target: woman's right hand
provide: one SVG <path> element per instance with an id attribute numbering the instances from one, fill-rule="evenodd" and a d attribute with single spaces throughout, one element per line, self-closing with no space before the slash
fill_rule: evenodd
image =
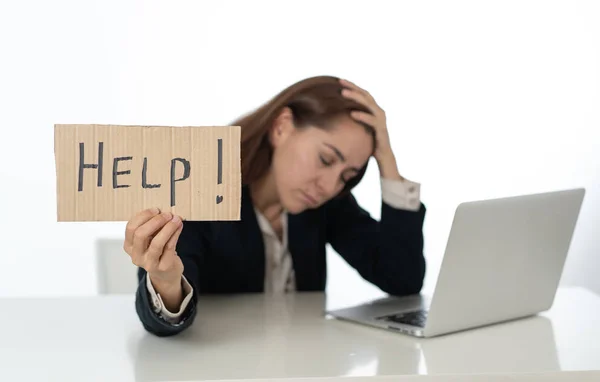
<path id="1" fill-rule="evenodd" d="M 175 250 L 178 239 L 183 227 L 181 218 L 168 212 L 161 212 L 156 208 L 141 211 L 129 220 L 126 226 L 124 249 L 130 256 L 133 264 L 146 270 L 152 283 L 160 294 L 172 294 L 181 291 L 181 283 L 184 266 Z"/>

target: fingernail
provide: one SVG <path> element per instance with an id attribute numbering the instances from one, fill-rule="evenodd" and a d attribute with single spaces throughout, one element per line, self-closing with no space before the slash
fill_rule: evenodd
<path id="1" fill-rule="evenodd" d="M 167 220 L 170 220 L 171 219 L 173 215 L 169 212 L 164 212 L 163 215 Z"/>
<path id="2" fill-rule="evenodd" d="M 152 209 L 151 207 L 151 212 L 156 215 L 156 214 L 160 213 L 160 212 L 159 208 L 155 207 L 153 207 Z"/>
<path id="3" fill-rule="evenodd" d="M 172 222 L 177 224 L 181 222 L 181 218 L 177 215 L 175 215 L 174 217 L 173 215 Z"/>

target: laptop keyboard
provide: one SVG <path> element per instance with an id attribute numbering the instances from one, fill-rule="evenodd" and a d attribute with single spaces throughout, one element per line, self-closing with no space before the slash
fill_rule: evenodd
<path id="1" fill-rule="evenodd" d="M 420 311 L 415 311 L 398 313 L 390 315 L 379 317 L 380 320 L 390 321 L 398 323 L 421 327 L 421 328 L 425 327 L 425 323 L 427 318 L 427 310 L 418 310 Z"/>

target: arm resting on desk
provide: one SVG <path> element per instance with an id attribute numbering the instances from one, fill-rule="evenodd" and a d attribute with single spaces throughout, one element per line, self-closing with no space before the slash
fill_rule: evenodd
<path id="1" fill-rule="evenodd" d="M 184 271 L 182 277 L 182 288 L 185 296 L 178 312 L 174 313 L 166 309 L 159 294 L 157 294 L 151 282 L 147 276 L 147 272 L 142 268 L 138 268 L 138 277 L 139 283 L 136 295 L 136 311 L 145 329 L 158 336 L 169 336 L 177 334 L 189 327 L 192 323 L 196 315 L 196 307 L 198 290 L 197 285 L 199 278 L 199 268 L 203 255 L 205 246 L 202 238 L 203 222 L 184 222 L 184 227 L 178 240 L 176 250 L 184 265 Z"/>
<path id="2" fill-rule="evenodd" d="M 196 314 L 196 305 L 193 293 L 185 298 L 179 311 L 176 315 L 165 310 L 164 305 L 160 308 L 158 301 L 159 296 L 148 291 L 147 282 L 147 276 L 146 272 L 142 270 L 141 280 L 137 290 L 135 304 L 137 313 L 145 329 L 151 333 L 161 337 L 174 335 L 184 330 L 192 324 Z M 182 283 L 188 283 L 182 279 Z M 156 307 L 159 306 L 158 313 Z M 151 302 L 155 298 L 157 300 Z"/>
<path id="3" fill-rule="evenodd" d="M 179 324 L 181 321 L 182 315 L 193 296 L 193 288 L 183 274 L 181 285 L 185 296 L 182 302 L 178 312 L 174 313 L 167 309 L 160 295 L 155 290 L 149 277 L 146 276 L 146 285 L 153 308 L 154 312 L 158 314 L 169 323 L 174 324 Z"/>
<path id="4" fill-rule="evenodd" d="M 383 291 L 392 295 L 405 295 L 419 293 L 423 285 L 426 265 L 423 253 L 424 242 L 422 230 L 426 209 L 420 200 L 420 184 L 404 180 L 390 180 L 382 179 L 382 201 L 381 220 L 377 221 L 361 208 L 351 194 L 331 202 L 327 212 L 327 238 L 333 249 L 337 252 L 366 280 L 377 286 Z"/>

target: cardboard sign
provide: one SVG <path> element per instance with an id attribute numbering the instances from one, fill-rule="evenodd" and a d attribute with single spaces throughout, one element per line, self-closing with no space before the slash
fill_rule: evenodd
<path id="1" fill-rule="evenodd" d="M 57 221 L 126 221 L 144 209 L 154 207 L 177 214 L 188 220 L 240 220 L 241 194 L 240 126 L 169 127 L 164 126 L 80 125 L 56 125 L 55 127 L 55 157 L 57 184 Z"/>

